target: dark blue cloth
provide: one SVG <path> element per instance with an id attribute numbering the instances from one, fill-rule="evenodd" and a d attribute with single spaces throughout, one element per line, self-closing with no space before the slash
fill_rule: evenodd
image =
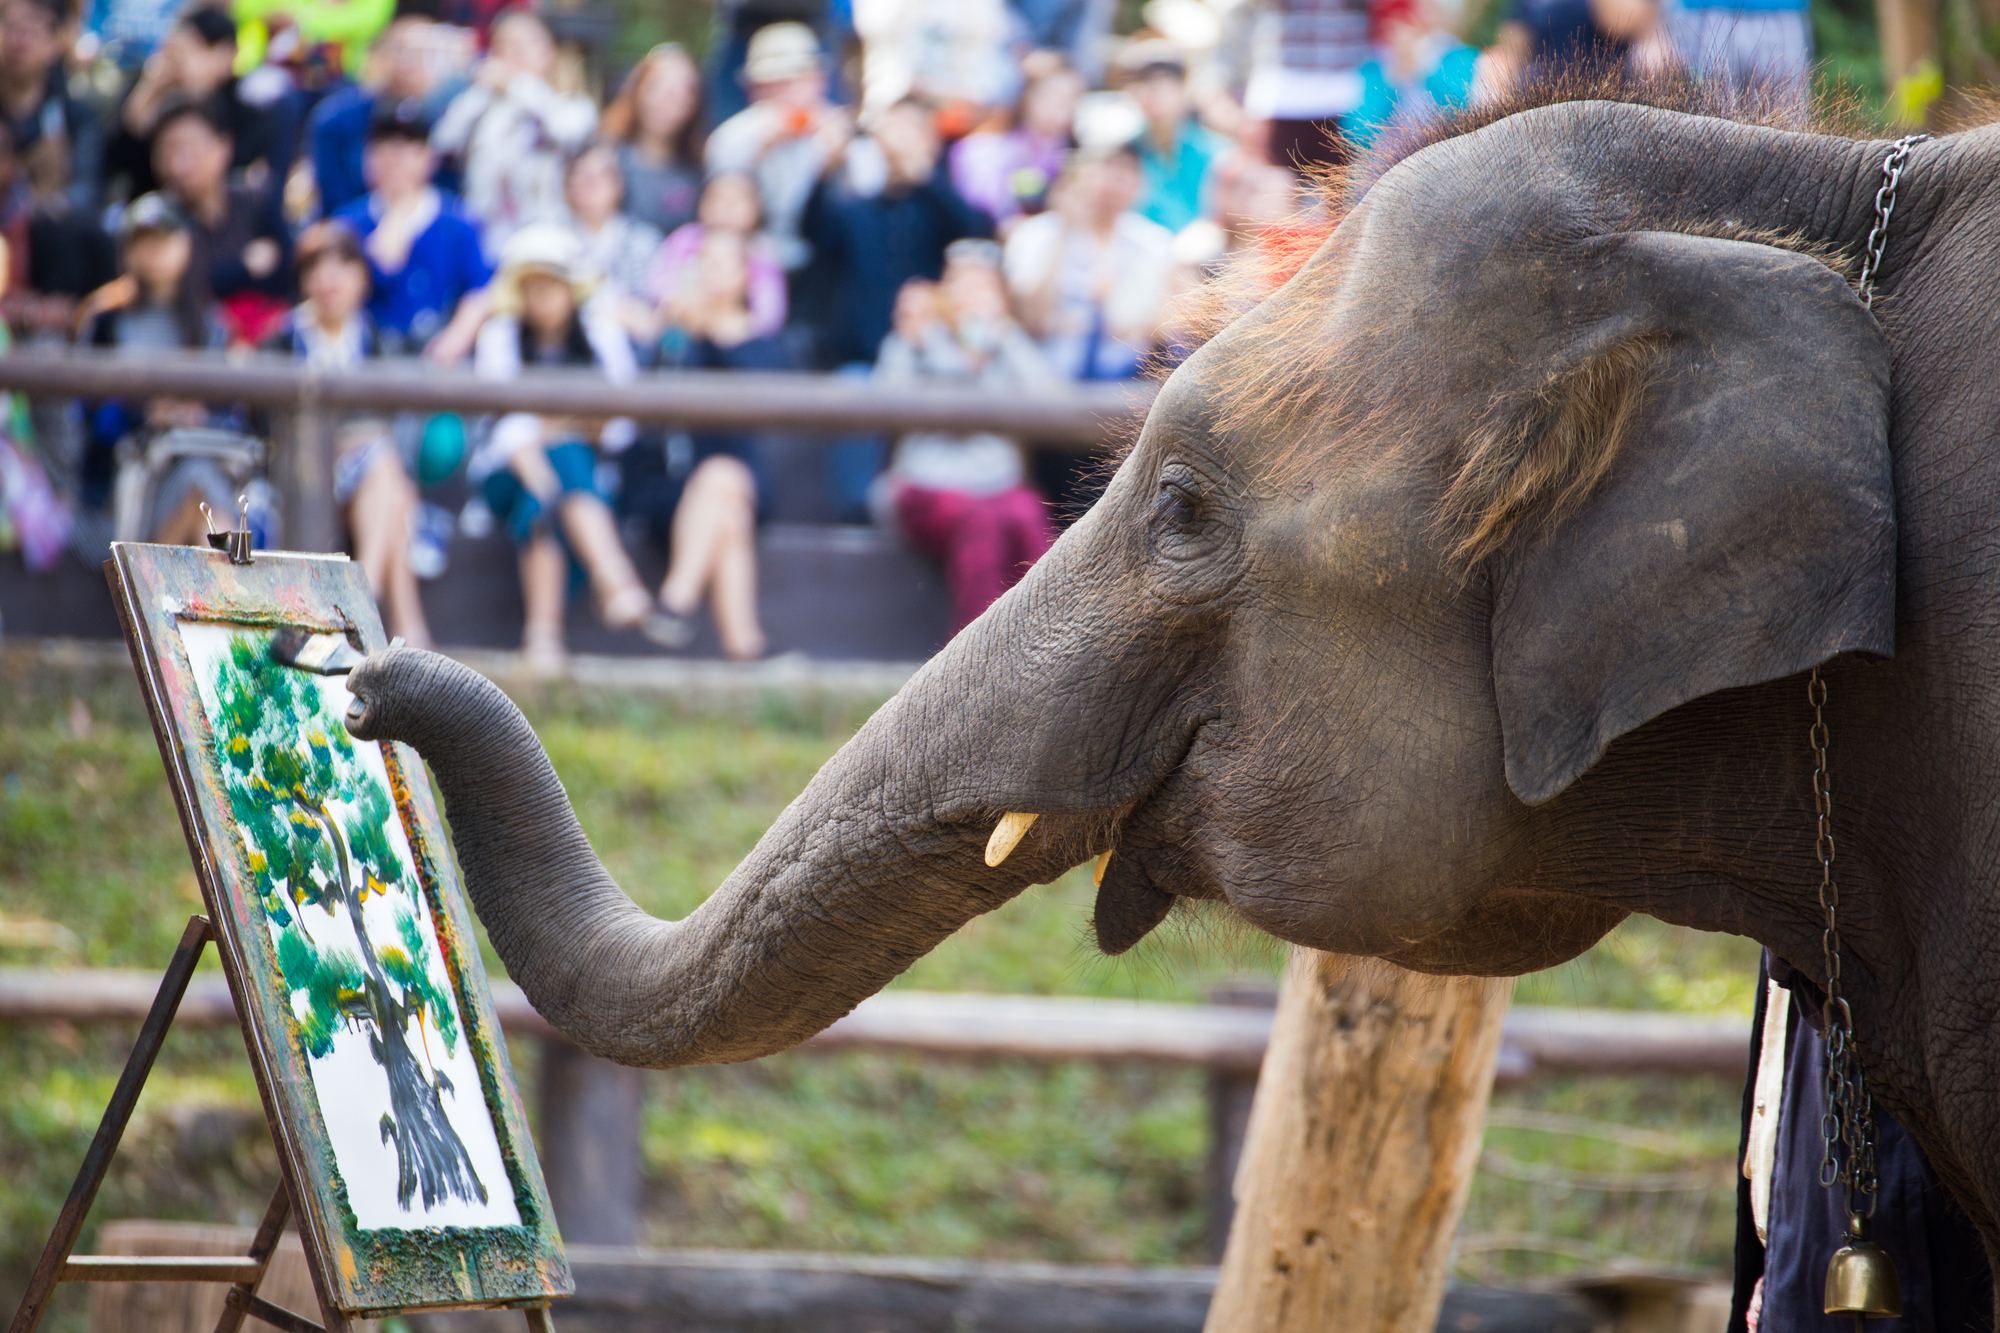
<path id="1" fill-rule="evenodd" d="M 379 329 L 419 343 L 427 340 L 449 321 L 465 293 L 485 286 L 493 275 L 483 256 L 476 227 L 464 215 L 456 199 L 446 193 L 438 216 L 413 243 L 404 267 L 395 274 L 384 273 L 370 256 L 373 290 L 368 311 Z M 364 240 L 375 230 L 377 218 L 366 195 L 345 208 L 336 216 Z"/>
<path id="2" fill-rule="evenodd" d="M 960 197 L 942 163 L 927 183 L 864 198 L 848 192 L 835 177 L 820 184 L 809 202 L 802 223 L 802 234 L 813 248 L 813 259 L 803 284 L 808 290 L 806 316 L 819 331 L 818 360 L 827 367 L 874 359 L 890 329 L 897 292 L 911 278 L 937 279 L 942 272 L 945 247 L 957 239 L 991 235 L 991 220 Z"/>
<path id="3" fill-rule="evenodd" d="M 760 523 L 768 519 L 771 495 L 768 465 L 757 435 L 751 432 L 711 431 L 691 432 L 678 429 L 645 434 L 621 460 L 619 512 L 642 520 L 651 538 L 663 548 L 669 543 L 673 515 L 695 468 L 711 457 L 732 457 L 743 463 L 751 474 L 757 494 L 757 518 Z M 704 339 L 688 340 L 670 333 L 661 348 L 661 361 L 666 369 L 781 371 L 797 368 L 784 342 L 775 336 L 750 339 L 726 349 Z"/>
<path id="4" fill-rule="evenodd" d="M 367 131 L 377 98 L 358 85 L 349 84 L 326 95 L 314 110 L 308 122 L 307 139 L 320 198 L 321 215 L 330 217 L 368 193 L 362 169 Z"/>
<path id="5" fill-rule="evenodd" d="M 1854 1318 L 1826 1315 L 1822 1310 L 1827 1263 L 1845 1236 L 1844 1191 L 1820 1186 L 1825 1043 L 1818 1030 L 1824 995 L 1809 979 L 1767 953 L 1766 973 L 1792 992 L 1787 1042 L 1786 1076 L 1765 1248 L 1757 1253 L 1753 1228 L 1746 1248 L 1739 1225 L 1736 1315 L 1731 1333 L 1746 1327 L 1741 1315 L 1757 1276 L 1764 1280 L 1762 1330 L 1766 1333 L 1853 1333 Z M 1978 1233 L 1936 1177 L 1918 1145 L 1878 1102 L 1873 1109 L 1877 1128 L 1878 1203 L 1868 1236 L 1891 1254 L 1897 1268 L 1905 1314 L 1899 1319 L 1868 1320 L 1869 1333 L 1991 1333 L 1993 1286 Z M 1753 1039 L 1753 1072 L 1761 1041 Z M 1762 1033 L 1761 1011 L 1754 1033 Z"/>
<path id="6" fill-rule="evenodd" d="M 1614 59 L 1623 53 L 1626 43 L 1611 37 L 1598 26 L 1591 12 L 1589 0 L 1518 0 L 1510 17 L 1527 28 L 1531 39 L 1531 63 L 1538 72 L 1566 62 L 1600 62 Z"/>

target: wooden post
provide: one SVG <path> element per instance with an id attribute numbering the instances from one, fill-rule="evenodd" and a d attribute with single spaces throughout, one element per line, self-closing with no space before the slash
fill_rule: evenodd
<path id="1" fill-rule="evenodd" d="M 1383 963 L 1296 949 L 1287 974 L 1236 1183 L 1236 1213 L 1205 1333 L 1430 1333 L 1438 1317 L 1451 1247 L 1475 1165 L 1512 981 L 1508 979 L 1432 978 Z"/>
<path id="2" fill-rule="evenodd" d="M 281 539 L 285 549 L 304 551 L 333 551 L 339 549 L 340 519 L 334 495 L 332 420 L 313 395 L 306 395 L 298 412 L 275 414 L 270 471 L 279 496 L 283 528 Z"/>
<path id="3" fill-rule="evenodd" d="M 1890 94 L 1891 115 L 1900 115 L 1896 96 L 1899 84 L 1916 73 L 1923 62 L 1939 61 L 1939 0 L 1875 0 L 1882 57 L 1885 90 Z"/>
<path id="4" fill-rule="evenodd" d="M 559 1229 L 567 1242 L 635 1246 L 640 1240 L 643 1175 L 641 1167 L 642 1072 L 589 1054 L 557 1036 L 541 1042 L 540 1081 L 540 1158 Z"/>

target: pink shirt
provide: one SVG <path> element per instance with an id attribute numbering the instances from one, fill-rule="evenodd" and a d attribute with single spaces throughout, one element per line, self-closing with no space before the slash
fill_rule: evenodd
<path id="1" fill-rule="evenodd" d="M 747 306 L 753 322 L 752 337 L 773 335 L 783 328 L 787 312 L 787 291 L 784 273 L 762 234 L 753 238 L 749 247 Z M 695 221 L 679 227 L 666 238 L 657 251 L 645 275 L 645 296 L 657 305 L 671 295 L 698 262 L 705 228 Z"/>

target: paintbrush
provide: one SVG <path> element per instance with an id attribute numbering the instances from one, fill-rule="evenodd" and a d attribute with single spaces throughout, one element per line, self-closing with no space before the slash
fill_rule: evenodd
<path id="1" fill-rule="evenodd" d="M 277 632 L 271 644 L 272 658 L 281 664 L 321 675 L 346 675 L 366 660 L 366 655 L 352 647 L 343 634 L 327 632 L 315 632 L 299 626 L 287 626 Z M 388 645 L 392 648 L 402 646 L 403 640 L 399 636 Z"/>

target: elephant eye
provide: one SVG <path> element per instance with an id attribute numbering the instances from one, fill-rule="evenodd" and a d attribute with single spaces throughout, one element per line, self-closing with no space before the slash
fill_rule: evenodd
<path id="1" fill-rule="evenodd" d="M 1155 506 L 1155 519 L 1176 532 L 1190 532 L 1200 525 L 1201 518 L 1201 498 L 1198 492 L 1184 480 L 1172 476 L 1162 480 Z"/>

